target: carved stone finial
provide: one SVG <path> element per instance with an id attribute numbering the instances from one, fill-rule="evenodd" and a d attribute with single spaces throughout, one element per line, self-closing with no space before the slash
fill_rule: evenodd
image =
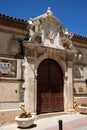
<path id="1" fill-rule="evenodd" d="M 33 25 L 32 18 L 30 18 L 29 23 L 31 25 Z"/>
<path id="2" fill-rule="evenodd" d="M 47 15 L 49 15 L 49 16 L 53 14 L 50 8 L 50 6 L 49 8 L 48 6 Z"/>
<path id="3" fill-rule="evenodd" d="M 68 35 L 69 33 L 67 27 L 65 30 L 65 35 Z"/>

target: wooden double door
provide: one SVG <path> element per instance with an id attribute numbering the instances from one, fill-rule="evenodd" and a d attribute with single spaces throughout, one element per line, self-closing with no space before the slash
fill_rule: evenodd
<path id="1" fill-rule="evenodd" d="M 63 76 L 60 66 L 53 60 L 49 59 L 45 59 L 45 60 L 41 62 L 38 68 L 37 73 L 38 74 L 37 81 L 37 112 L 38 114 L 43 113 L 57 112 L 62 111 L 64 110 L 64 106 L 63 93 Z"/>

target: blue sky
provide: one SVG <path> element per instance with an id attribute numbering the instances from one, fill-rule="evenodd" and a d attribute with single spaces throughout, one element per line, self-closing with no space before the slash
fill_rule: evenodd
<path id="1" fill-rule="evenodd" d="M 46 12 L 48 7 L 50 6 L 53 13 L 53 15 L 57 17 L 64 27 L 64 28 L 68 28 L 69 32 L 72 32 L 80 35 L 87 36 L 87 0 L 0 0 L 0 13 L 3 14 L 18 18 L 26 20 L 29 20 L 30 18 L 34 18 Z"/>

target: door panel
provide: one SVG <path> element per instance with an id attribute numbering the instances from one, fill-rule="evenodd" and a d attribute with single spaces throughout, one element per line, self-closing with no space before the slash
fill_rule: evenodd
<path id="1" fill-rule="evenodd" d="M 63 95 L 63 76 L 60 66 L 54 61 L 50 59 L 46 59 L 42 62 L 41 63 L 40 65 L 39 65 L 37 73 L 38 73 L 37 82 L 37 113 L 51 112 L 58 111 L 62 111 L 64 110 Z"/>

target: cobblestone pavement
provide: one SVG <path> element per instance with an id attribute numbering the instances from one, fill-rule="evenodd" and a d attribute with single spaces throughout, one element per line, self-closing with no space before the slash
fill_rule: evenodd
<path id="1" fill-rule="evenodd" d="M 33 125 L 32 127 L 24 129 L 22 130 L 60 130 L 58 129 L 59 125 L 58 123 L 60 119 L 61 121 L 62 119 L 63 125 L 63 130 L 87 130 L 87 115 L 82 115 L 84 114 L 75 113 L 77 114 L 69 114 L 61 115 L 50 117 L 45 118 L 36 120 Z M 13 124 L 4 125 L 0 127 L 0 130 L 21 130 L 21 128 L 18 128 L 17 124 L 15 123 L 11 123 Z"/>

